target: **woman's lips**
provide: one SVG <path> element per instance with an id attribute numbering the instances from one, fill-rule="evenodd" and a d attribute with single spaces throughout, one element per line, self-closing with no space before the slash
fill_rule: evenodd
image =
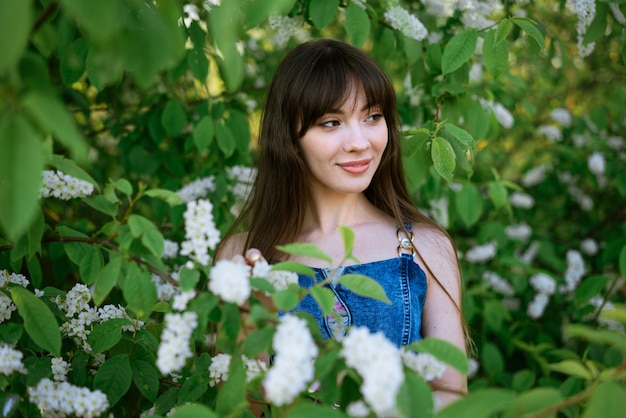
<path id="1" fill-rule="evenodd" d="M 364 159 L 366 160 L 361 160 L 342 163 L 338 164 L 342 169 L 352 174 L 359 174 L 363 173 L 368 170 L 370 165 L 371 159 Z"/>

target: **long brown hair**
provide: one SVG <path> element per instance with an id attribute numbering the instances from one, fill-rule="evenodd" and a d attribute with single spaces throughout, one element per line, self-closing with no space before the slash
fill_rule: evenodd
<path id="1" fill-rule="evenodd" d="M 225 238 L 242 229 L 249 231 L 242 252 L 249 248 L 258 248 L 268 261 L 285 257 L 275 246 L 294 242 L 300 234 L 307 211 L 313 210 L 310 200 L 308 171 L 300 149 L 300 140 L 314 122 L 330 109 L 341 107 L 354 88 L 362 86 L 369 106 L 379 106 L 387 123 L 388 143 L 378 169 L 364 194 L 372 204 L 395 219 L 400 226 L 407 222 L 426 224 L 438 229 L 436 224 L 417 210 L 411 201 L 406 185 L 401 157 L 399 123 L 395 92 L 389 78 L 376 62 L 361 50 L 342 42 L 329 39 L 322 39 L 301 44 L 287 54 L 278 68 L 270 85 L 260 127 L 258 173 L 249 198 L 240 215 Z"/>

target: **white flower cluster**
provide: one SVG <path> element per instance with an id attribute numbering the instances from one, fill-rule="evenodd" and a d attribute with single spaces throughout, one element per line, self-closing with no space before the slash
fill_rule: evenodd
<path id="1" fill-rule="evenodd" d="M 606 317 L 601 314 L 615 309 L 615 306 L 610 301 L 606 301 L 603 297 L 599 296 L 595 296 L 588 302 L 597 308 L 595 313 L 589 317 L 597 317 L 598 323 L 603 326 L 607 328 L 618 332 L 624 334 L 624 325 L 618 321 Z M 600 315 L 596 315 L 598 310 L 600 310 Z"/>
<path id="2" fill-rule="evenodd" d="M 497 249 L 496 243 L 492 241 L 482 245 L 478 245 L 471 248 L 465 253 L 465 258 L 469 261 L 473 263 L 484 263 L 492 259 L 496 255 Z"/>
<path id="3" fill-rule="evenodd" d="M 199 11 L 196 5 L 191 3 L 183 5 L 183 13 L 185 17 L 182 18 L 182 22 L 184 23 L 185 27 L 190 28 L 192 21 L 200 21 Z"/>
<path id="4" fill-rule="evenodd" d="M 457 8 L 463 12 L 461 20 L 465 27 L 483 30 L 494 24 L 495 22 L 487 17 L 499 8 L 501 8 L 500 2 L 493 0 L 488 0 L 484 1 L 478 0 L 462 0 L 457 3 Z"/>
<path id="5" fill-rule="evenodd" d="M 368 405 L 378 417 L 386 417 L 395 416 L 397 395 L 404 380 L 401 352 L 380 332 L 372 333 L 365 327 L 353 327 L 342 341 L 341 355 L 345 360 L 348 366 L 354 368 L 363 379 L 360 391 Z"/>
<path id="6" fill-rule="evenodd" d="M 251 290 L 249 277 L 252 269 L 247 265 L 241 262 L 223 259 L 218 261 L 212 268 L 210 272 L 210 279 L 208 285 L 208 289 L 213 293 L 221 297 L 224 301 L 235 303 L 240 306 L 250 297 Z"/>
<path id="7" fill-rule="evenodd" d="M 346 413 L 351 417 L 358 418 L 367 418 L 370 414 L 370 410 L 366 403 L 362 400 L 358 400 L 349 404 L 346 409 Z"/>
<path id="8" fill-rule="evenodd" d="M 549 169 L 552 168 L 547 164 L 541 164 L 533 168 L 525 173 L 522 177 L 520 182 L 523 187 L 528 188 L 536 185 L 542 182 L 545 178 Z"/>
<path id="9" fill-rule="evenodd" d="M 579 56 L 584 58 L 592 53 L 595 47 L 595 42 L 584 44 L 583 42 L 586 32 L 594 18 L 596 11 L 595 0 L 567 0 L 568 7 L 575 12 L 578 18 L 577 27 L 577 44 Z"/>
<path id="10" fill-rule="evenodd" d="M 192 289 L 187 291 L 178 293 L 179 294 L 174 295 L 172 306 L 172 309 L 179 311 L 184 311 L 187 307 L 189 301 L 196 297 L 196 291 Z"/>
<path id="11" fill-rule="evenodd" d="M 401 354 L 403 362 L 406 366 L 415 371 L 428 382 L 441 378 L 447 369 L 447 365 L 428 353 L 423 352 L 417 353 L 411 351 L 403 350 L 402 349 Z"/>
<path id="12" fill-rule="evenodd" d="M 66 377 L 68 373 L 71 369 L 71 365 L 67 362 L 61 357 L 54 357 L 51 361 L 51 368 L 53 375 L 54 381 L 66 381 Z"/>
<path id="13" fill-rule="evenodd" d="M 273 338 L 273 347 L 276 353 L 274 362 L 267 373 L 263 380 L 263 385 L 268 399 L 277 406 L 282 406 L 290 403 L 297 395 L 306 390 L 308 385 L 314 377 L 314 371 L 313 360 L 318 356 L 318 348 L 315 344 L 308 328 L 306 320 L 287 314 L 281 317 Z"/>
<path id="14" fill-rule="evenodd" d="M 545 125 L 540 125 L 537 129 L 537 134 L 546 138 L 551 142 L 558 142 L 562 141 L 563 137 L 562 130 L 557 127 L 553 125 L 549 125 L 543 124 Z"/>
<path id="15" fill-rule="evenodd" d="M 500 103 L 494 102 L 481 97 L 479 97 L 478 100 L 481 104 L 485 111 L 493 113 L 495 118 L 502 127 L 506 129 L 510 129 L 513 125 L 515 121 L 513 116 L 509 110 Z"/>
<path id="16" fill-rule="evenodd" d="M 0 270 L 0 287 L 5 287 L 9 283 L 17 284 L 23 287 L 27 287 L 30 283 L 28 279 L 24 275 L 17 273 L 10 273 L 6 270 Z"/>
<path id="17" fill-rule="evenodd" d="M 448 228 L 449 224 L 449 199 L 444 196 L 438 199 L 434 199 L 429 201 L 430 209 L 429 213 L 432 218 L 440 225 L 444 228 Z"/>
<path id="18" fill-rule="evenodd" d="M 165 238 L 164 243 L 164 249 L 162 257 L 165 259 L 171 259 L 177 257 L 179 249 L 179 244 L 176 242 L 170 240 Z"/>
<path id="19" fill-rule="evenodd" d="M 485 271 L 482 275 L 483 280 L 485 280 L 490 288 L 503 295 L 508 296 L 513 296 L 515 292 L 513 288 L 510 283 L 494 272 L 489 271 Z"/>
<path id="20" fill-rule="evenodd" d="M 572 122 L 572 116 L 568 109 L 562 108 L 555 108 L 550 112 L 550 116 L 553 121 L 559 124 L 564 127 L 570 127 Z"/>
<path id="21" fill-rule="evenodd" d="M 207 176 L 209 177 L 200 178 L 193 181 L 187 184 L 177 191 L 176 192 L 183 200 L 186 204 L 187 203 L 197 200 L 197 199 L 206 197 L 207 192 L 215 192 L 215 180 L 214 176 Z"/>
<path id="22" fill-rule="evenodd" d="M 520 223 L 515 225 L 510 225 L 505 228 L 505 233 L 509 239 L 522 241 L 523 242 L 527 241 L 532 233 L 532 228 L 528 224 L 524 223 Z"/>
<path id="23" fill-rule="evenodd" d="M 279 270 L 272 271 L 270 266 L 265 260 L 261 260 L 256 262 L 252 271 L 252 276 L 267 279 L 272 285 L 278 291 L 287 289 L 290 284 L 298 284 L 298 275 L 294 272 Z"/>
<path id="24" fill-rule="evenodd" d="M 392 28 L 399 31 L 408 38 L 414 39 L 420 41 L 424 39 L 428 36 L 428 31 L 419 19 L 400 6 L 394 6 L 385 12 L 384 15 L 386 22 L 390 24 Z"/>
<path id="25" fill-rule="evenodd" d="M 599 152 L 594 152 L 589 156 L 588 161 L 588 167 L 591 172 L 597 177 L 598 183 L 601 188 L 605 187 L 607 183 L 607 179 L 605 175 L 606 167 L 606 162 L 605 158 L 603 154 Z"/>
<path id="26" fill-rule="evenodd" d="M 0 373 L 8 376 L 15 372 L 25 373 L 27 372 L 22 361 L 23 357 L 23 353 L 19 351 L 4 343 L 0 343 Z"/>
<path id="27" fill-rule="evenodd" d="M 59 171 L 47 170 L 43 170 L 43 184 L 40 190 L 41 196 L 45 198 L 50 197 L 55 197 L 64 200 L 69 200 L 78 197 L 85 197 L 90 195 L 93 193 L 94 187 L 90 182 L 78 179 L 72 176 Z"/>
<path id="28" fill-rule="evenodd" d="M 63 416 L 70 415 L 78 417 L 93 418 L 97 417 L 104 413 L 109 407 L 109 403 L 105 394 L 101 390 L 90 391 L 88 388 L 75 386 L 67 382 L 54 382 L 44 377 L 36 386 L 28 388 L 28 394 L 31 402 L 37 406 L 44 416 Z"/>
<path id="29" fill-rule="evenodd" d="M 171 283 L 165 280 L 157 275 L 153 274 L 152 279 L 157 291 L 157 297 L 159 301 L 169 301 L 179 292 L 179 288 L 175 286 Z M 177 279 L 178 277 L 178 273 L 172 273 L 172 278 Z"/>
<path id="30" fill-rule="evenodd" d="M 165 328 L 161 335 L 161 343 L 158 350 L 156 364 L 161 373 L 165 375 L 171 374 L 177 372 L 183 368 L 187 359 L 191 357 L 193 353 L 190 347 L 190 338 L 193 331 L 197 326 L 198 322 L 197 314 L 194 312 L 185 312 L 181 314 L 175 313 L 167 313 L 165 316 Z"/>
<path id="31" fill-rule="evenodd" d="M 235 203 L 231 208 L 231 213 L 236 216 L 238 216 L 252 189 L 252 186 L 257 174 L 257 169 L 240 165 L 236 165 L 227 169 L 227 174 L 230 179 L 235 181 L 230 190 L 236 199 Z"/>
<path id="32" fill-rule="evenodd" d="M 575 290 L 585 273 L 585 264 L 581 253 L 576 250 L 571 249 L 567 251 L 566 256 L 567 264 L 567 268 L 564 275 L 565 281 L 565 286 L 564 290 L 568 292 L 572 292 Z"/>
<path id="33" fill-rule="evenodd" d="M 513 207 L 525 209 L 529 209 L 533 207 L 535 202 L 532 196 L 526 193 L 515 191 L 509 195 L 509 202 Z"/>
<path id="34" fill-rule="evenodd" d="M 599 249 L 597 242 L 594 239 L 590 238 L 586 238 L 581 241 L 580 245 L 581 251 L 587 255 L 592 256 L 596 255 L 598 253 Z"/>
<path id="35" fill-rule="evenodd" d="M 220 353 L 213 357 L 209 366 L 210 378 L 210 386 L 215 386 L 215 385 L 228 380 L 228 373 L 231 359 L 231 355 L 223 353 Z M 246 369 L 247 383 L 263 372 L 267 370 L 267 364 L 261 360 L 255 359 L 249 359 L 245 356 L 242 355 L 242 360 Z"/>
<path id="36" fill-rule="evenodd" d="M 530 283 L 537 292 L 531 302 L 527 307 L 527 312 L 530 317 L 534 319 L 538 319 L 542 316 L 549 301 L 550 296 L 556 291 L 556 283 L 554 279 L 548 275 L 543 273 L 538 273 L 530 278 Z"/>
<path id="37" fill-rule="evenodd" d="M 188 257 L 206 267 L 210 262 L 209 248 L 214 250 L 220 239 L 220 233 L 215 224 L 212 212 L 213 206 L 209 200 L 203 199 L 198 199 L 200 200 L 188 202 L 186 211 L 184 212 L 185 228 L 185 235 L 186 241 L 182 242 L 180 254 Z"/>
<path id="38" fill-rule="evenodd" d="M 538 252 L 539 248 L 540 245 L 538 241 L 532 241 L 524 252 L 520 254 L 518 254 L 518 257 L 523 263 L 530 264 L 533 262 Z"/>
<path id="39" fill-rule="evenodd" d="M 293 35 L 300 40 L 304 40 L 309 36 L 305 29 L 305 22 L 302 16 L 291 17 L 287 16 L 271 15 L 268 19 L 269 28 L 275 31 L 272 41 L 277 48 L 280 49 L 284 48 Z"/>
<path id="40" fill-rule="evenodd" d="M 7 296 L 2 292 L 0 292 L 0 323 L 10 319 L 12 315 L 12 312 L 16 310 L 16 306 L 13 302 L 12 299 Z"/>
<path id="41" fill-rule="evenodd" d="M 69 290 L 64 298 L 56 295 L 55 302 L 57 305 L 66 315 L 68 321 L 63 323 L 60 328 L 63 334 L 74 338 L 76 343 L 88 352 L 92 351 L 91 347 L 87 342 L 87 338 L 94 323 L 100 323 L 115 318 L 124 318 L 129 320 L 132 324 L 123 326 L 122 330 L 131 332 L 140 328 L 145 324 L 141 321 L 131 318 L 122 306 L 108 305 L 104 305 L 97 309 L 89 305 L 91 298 L 91 294 L 88 288 L 83 284 L 76 284 L 73 288 Z"/>

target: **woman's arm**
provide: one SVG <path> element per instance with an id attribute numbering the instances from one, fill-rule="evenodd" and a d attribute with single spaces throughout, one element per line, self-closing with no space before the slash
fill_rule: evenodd
<path id="1" fill-rule="evenodd" d="M 428 287 L 422 320 L 422 337 L 433 337 L 445 340 L 455 345 L 465 353 L 466 349 L 465 333 L 462 319 L 461 304 L 461 278 L 455 250 L 449 238 L 443 232 L 428 228 L 421 228 L 419 232 L 420 240 L 416 243 L 421 259 L 415 260 L 424 266 L 428 281 Z M 467 377 L 449 366 L 444 375 L 431 384 L 433 388 L 438 403 L 437 407 L 442 407 L 467 393 Z"/>

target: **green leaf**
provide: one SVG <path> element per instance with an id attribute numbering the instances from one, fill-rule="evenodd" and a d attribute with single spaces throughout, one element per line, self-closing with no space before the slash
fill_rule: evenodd
<path id="1" fill-rule="evenodd" d="M 198 81 L 205 83 L 207 79 L 209 71 L 210 63 L 204 51 L 204 46 L 203 44 L 199 47 L 195 47 L 188 51 L 187 58 L 187 65 L 191 72 Z"/>
<path id="2" fill-rule="evenodd" d="M 207 407 L 201 404 L 188 404 L 176 408 L 174 412 L 168 415 L 169 418 L 220 418 L 217 414 Z"/>
<path id="3" fill-rule="evenodd" d="M 520 395 L 509 404 L 502 418 L 513 418 L 525 416 L 534 412 L 538 412 L 542 410 L 556 405 L 563 401 L 563 397 L 558 389 L 549 387 L 540 387 Z"/>
<path id="4" fill-rule="evenodd" d="M 209 15 L 209 29 L 221 53 L 222 59 L 217 61 L 220 66 L 221 74 L 225 82 L 227 90 L 231 92 L 237 90 L 243 80 L 244 72 L 244 60 L 237 47 L 237 42 L 239 41 L 240 23 L 238 16 L 243 7 L 239 0 L 233 0 L 226 2 L 222 2 L 219 7 L 212 7 L 212 11 Z"/>
<path id="5" fill-rule="evenodd" d="M 444 126 L 444 131 L 450 134 L 456 139 L 468 150 L 472 151 L 472 158 L 473 156 L 473 152 L 475 144 L 475 140 L 471 134 L 465 130 L 451 123 L 447 122 Z"/>
<path id="6" fill-rule="evenodd" d="M 9 237 L 15 240 L 24 233 L 37 214 L 38 207 L 39 193 L 42 183 L 42 172 L 44 163 L 41 148 L 40 137 L 30 124 L 21 115 L 5 112 L 0 118 L 0 181 L 0 224 Z"/>
<path id="7" fill-rule="evenodd" d="M 450 183 L 452 182 L 453 174 L 456 164 L 456 157 L 451 145 L 443 137 L 437 137 L 432 141 L 431 150 L 431 156 L 434 167 L 438 174 Z"/>
<path id="8" fill-rule="evenodd" d="M 141 215 L 133 214 L 128 217 L 128 223 L 132 235 L 135 239 L 141 237 L 141 242 L 155 257 L 161 257 L 164 249 L 164 239 L 162 234 L 152 222 Z"/>
<path id="9" fill-rule="evenodd" d="M 510 19 L 504 18 L 498 25 L 495 36 L 494 43 L 494 47 L 504 42 L 508 36 L 512 28 L 512 23 Z"/>
<path id="10" fill-rule="evenodd" d="M 329 289 L 325 287 L 315 286 L 311 286 L 309 290 L 312 296 L 318 304 L 322 310 L 323 315 L 327 316 L 332 314 L 335 301 L 335 297 L 333 292 Z"/>
<path id="11" fill-rule="evenodd" d="M 57 357 L 61 357 L 61 336 L 58 323 L 47 305 L 32 293 L 22 287 L 12 287 L 10 290 L 12 300 L 16 306 L 19 314 L 22 318 L 24 322 L 24 328 L 33 341 L 42 348 L 48 351 Z"/>
<path id="12" fill-rule="evenodd" d="M 242 360 L 236 356 L 233 356 L 230 362 L 228 376 L 228 380 L 222 384 L 221 390 L 218 391 L 215 408 L 219 416 L 225 416 L 229 413 L 242 408 L 246 408 L 247 404 L 246 399 L 246 372 Z"/>
<path id="13" fill-rule="evenodd" d="M 204 116 L 200 121 L 195 127 L 193 133 L 193 137 L 194 143 L 197 149 L 201 152 L 208 148 L 212 141 L 215 135 L 215 128 L 214 123 L 212 118 L 208 116 Z"/>
<path id="14" fill-rule="evenodd" d="M 109 263 L 104 266 L 96 278 L 93 294 L 94 303 L 98 306 L 101 305 L 116 284 L 121 273 L 122 258 L 118 256 L 110 259 Z"/>
<path id="15" fill-rule="evenodd" d="M 365 10 L 351 2 L 348 5 L 345 11 L 345 28 L 353 46 L 358 48 L 362 47 L 365 43 L 369 36 L 371 25 L 369 18 Z"/>
<path id="16" fill-rule="evenodd" d="M 288 311 L 292 310 L 297 304 L 299 300 L 299 296 L 298 292 L 291 289 L 286 289 L 284 290 L 276 291 L 272 296 L 275 305 L 279 310 Z"/>
<path id="17" fill-rule="evenodd" d="M 98 389 L 105 393 L 109 401 L 111 407 L 115 405 L 126 393 L 130 387 L 132 379 L 132 371 L 127 354 L 121 354 L 110 358 L 102 364 L 95 375 L 93 384 L 94 389 Z"/>
<path id="18" fill-rule="evenodd" d="M 342 240 L 344 247 L 344 251 L 347 257 L 352 256 L 352 251 L 354 246 L 354 242 L 355 236 L 353 230 L 348 227 L 344 226 L 339 226 L 339 230 Z"/>
<path id="19" fill-rule="evenodd" d="M 56 169 L 61 171 L 74 177 L 88 182 L 92 184 L 96 190 L 99 190 L 99 186 L 97 182 L 88 173 L 72 160 L 64 157 L 63 155 L 54 154 L 47 163 Z"/>
<path id="20" fill-rule="evenodd" d="M 133 381 L 134 381 L 135 385 L 144 397 L 152 402 L 156 402 L 158 396 L 160 381 L 159 383 L 158 373 L 155 367 L 151 364 L 143 360 L 133 359 L 131 364 Z"/>
<path id="21" fill-rule="evenodd" d="M 199 398 L 205 393 L 209 385 L 210 379 L 209 371 L 195 373 L 186 380 L 179 393 L 178 400 L 178 404 L 183 404 L 196 401 Z"/>
<path id="22" fill-rule="evenodd" d="M 576 324 L 565 326 L 565 334 L 572 337 L 579 337 L 591 342 L 593 342 L 610 345 L 620 350 L 624 353 L 626 353 L 626 337 L 620 334 L 616 331 L 590 328 L 592 327 Z"/>
<path id="23" fill-rule="evenodd" d="M 595 275 L 593 276 L 585 277 L 580 283 L 578 287 L 575 289 L 574 296 L 574 301 L 576 306 L 583 307 L 593 297 L 602 293 L 608 283 L 609 279 L 608 276 L 602 275 Z"/>
<path id="24" fill-rule="evenodd" d="M 359 295 L 381 301 L 390 305 L 391 303 L 381 285 L 376 281 L 368 276 L 357 274 L 346 274 L 339 277 L 338 282 L 341 285 L 345 287 L 354 293 Z"/>
<path id="25" fill-rule="evenodd" d="M 521 392 L 529 390 L 534 384 L 536 380 L 536 375 L 533 371 L 526 369 L 516 372 L 513 376 L 513 380 L 511 384 L 511 389 L 517 392 Z"/>
<path id="26" fill-rule="evenodd" d="M 584 379 L 585 380 L 593 380 L 593 375 L 590 370 L 583 365 L 580 361 L 574 360 L 564 360 L 557 363 L 549 364 L 548 367 L 549 369 L 557 372 Z"/>
<path id="27" fill-rule="evenodd" d="M 164 201 L 170 206 L 176 206 L 182 204 L 183 200 L 181 196 L 175 192 L 167 189 L 155 188 L 157 189 L 151 189 L 146 191 L 145 194 L 150 197 L 162 199 Z"/>
<path id="28" fill-rule="evenodd" d="M 397 404 L 399 412 L 399 416 L 410 418 L 415 416 L 415 411 L 419 411 L 419 418 L 428 418 L 433 416 L 434 412 L 433 394 L 428 384 L 421 376 L 413 372 L 407 372 L 405 376 L 404 382 L 401 387 L 397 399 Z"/>
<path id="29" fill-rule="evenodd" d="M 402 142 L 402 153 L 405 158 L 409 157 L 425 145 L 431 138 L 429 130 L 425 128 L 419 128 L 414 134 L 405 138 Z"/>
<path id="30" fill-rule="evenodd" d="M 514 17 L 510 20 L 521 29 L 528 35 L 536 42 L 540 49 L 543 49 L 545 41 L 543 36 L 536 26 L 536 22 L 531 19 L 527 18 L 518 17 Z"/>
<path id="31" fill-rule="evenodd" d="M 607 24 L 607 17 L 609 10 L 609 5 L 603 2 L 596 2 L 595 9 L 595 15 L 593 20 L 590 24 L 585 33 L 583 39 L 583 44 L 587 44 L 595 42 L 599 40 L 603 37 L 606 32 Z"/>
<path id="32" fill-rule="evenodd" d="M 620 252 L 619 259 L 619 270 L 622 277 L 626 277 L 626 245 L 624 245 L 624 246 Z"/>
<path id="33" fill-rule="evenodd" d="M 135 312 L 138 317 L 148 317 L 152 311 L 158 299 L 155 285 L 152 281 L 150 273 L 146 270 L 133 263 L 129 269 L 123 287 L 123 292 L 124 298 L 127 302 L 127 308 Z"/>
<path id="34" fill-rule="evenodd" d="M 0 52 L 0 74 L 13 67 L 17 67 L 17 64 L 23 52 L 27 45 L 33 21 L 32 0 L 24 0 L 20 1 L 4 1 L 0 2 Z"/>
<path id="35" fill-rule="evenodd" d="M 315 271 L 309 267 L 297 262 L 291 261 L 285 261 L 274 264 L 271 268 L 271 271 L 278 270 L 289 271 L 304 275 L 306 276 L 315 277 Z"/>
<path id="36" fill-rule="evenodd" d="M 79 273 L 82 280 L 86 285 L 91 285 L 96 281 L 104 265 L 104 259 L 101 250 L 96 247 L 88 246 L 83 256 L 80 260 L 79 267 Z"/>
<path id="37" fill-rule="evenodd" d="M 508 194 L 505 186 L 499 181 L 493 181 L 488 183 L 488 195 L 496 208 L 502 207 L 508 205 Z"/>
<path id="38" fill-rule="evenodd" d="M 199 281 L 200 277 L 200 272 L 196 269 L 188 269 L 187 267 L 183 267 L 179 272 L 179 276 L 180 290 L 184 292 L 190 290 L 194 289 Z"/>
<path id="39" fill-rule="evenodd" d="M 219 148 L 222 152 L 226 158 L 231 157 L 234 152 L 236 148 L 236 142 L 234 137 L 232 133 L 228 127 L 224 123 L 220 122 L 216 124 L 216 136 L 217 144 Z"/>
<path id="40" fill-rule="evenodd" d="M 272 339 L 276 328 L 272 326 L 267 326 L 256 330 L 249 334 L 247 336 L 244 342 L 244 354 L 249 358 L 255 357 L 261 353 L 270 349 L 272 343 Z"/>
<path id="41" fill-rule="evenodd" d="M 494 377 L 500 374 L 504 369 L 504 360 L 500 350 L 495 344 L 489 343 L 484 343 L 481 354 L 481 363 L 483 368 L 489 376 Z"/>
<path id="42" fill-rule="evenodd" d="M 466 226 L 469 228 L 473 226 L 481 217 L 483 210 L 483 199 L 475 185 L 471 183 L 467 183 L 456 193 L 455 200 L 455 205 L 458 215 Z"/>
<path id="43" fill-rule="evenodd" d="M 459 68 L 473 56 L 477 41 L 477 31 L 473 29 L 467 29 L 458 33 L 452 37 L 444 49 L 442 57 L 442 71 L 443 75 L 449 74 Z"/>
<path id="44" fill-rule="evenodd" d="M 118 207 L 116 204 L 112 203 L 103 195 L 97 195 L 92 197 L 86 198 L 83 199 L 83 202 L 94 209 L 104 214 L 114 217 L 116 216 L 118 211 Z"/>
<path id="45" fill-rule="evenodd" d="M 497 34 L 495 30 L 491 30 L 486 33 L 482 49 L 485 66 L 495 79 L 496 79 L 505 73 L 508 66 L 508 52 L 509 46 L 507 41 L 497 42 Z"/>
<path id="46" fill-rule="evenodd" d="M 309 243 L 294 243 L 278 246 L 277 245 L 277 249 L 288 254 L 304 257 L 314 258 L 319 259 L 326 261 L 330 264 L 333 261 L 331 257 L 320 249 L 316 245 Z"/>
<path id="47" fill-rule="evenodd" d="M 409 346 L 410 350 L 429 353 L 439 360 L 449 365 L 465 375 L 469 372 L 469 364 L 466 354 L 456 346 L 444 340 L 432 337 L 429 337 L 414 343 Z"/>
<path id="48" fill-rule="evenodd" d="M 606 382 L 601 382 L 593 392 L 587 405 L 587 407 L 583 413 L 582 418 L 618 418 L 623 417 L 626 406 L 626 393 L 620 383 L 611 381 Z"/>
<path id="49" fill-rule="evenodd" d="M 91 345 L 94 354 L 101 353 L 113 347 L 121 340 L 122 334 L 122 327 L 131 323 L 127 318 L 112 318 L 94 326 L 86 341 Z"/>
<path id="50" fill-rule="evenodd" d="M 42 129 L 46 133 L 50 133 L 62 144 L 68 148 L 75 160 L 81 162 L 86 160 L 87 150 L 87 144 L 77 127 L 75 121 L 63 102 L 55 96 L 50 94 L 46 94 L 40 91 L 30 90 L 22 99 L 21 103 L 23 108 Z"/>
<path id="51" fill-rule="evenodd" d="M 161 120 L 163 127 L 168 134 L 174 137 L 180 136 L 182 134 L 187 123 L 187 117 L 183 103 L 177 99 L 173 99 L 168 102 L 165 107 L 162 114 Z"/>
<path id="52" fill-rule="evenodd" d="M 479 389 L 460 399 L 450 404 L 438 413 L 437 418 L 456 418 L 460 417 L 483 418 L 490 418 L 500 411 L 507 407 L 509 403 L 515 399 L 514 393 L 506 389 L 492 388 L 487 389 Z"/>
<path id="53" fill-rule="evenodd" d="M 82 30 L 86 32 L 89 38 L 99 44 L 105 43 L 118 35 L 123 23 L 123 13 L 122 4 L 117 0 L 92 0 L 88 3 L 81 0 L 62 0 L 63 7 L 72 18 L 76 20 Z"/>
<path id="54" fill-rule="evenodd" d="M 339 0 L 317 0 L 309 2 L 308 15 L 316 28 L 321 29 L 325 27 L 334 20 L 339 8 Z"/>

